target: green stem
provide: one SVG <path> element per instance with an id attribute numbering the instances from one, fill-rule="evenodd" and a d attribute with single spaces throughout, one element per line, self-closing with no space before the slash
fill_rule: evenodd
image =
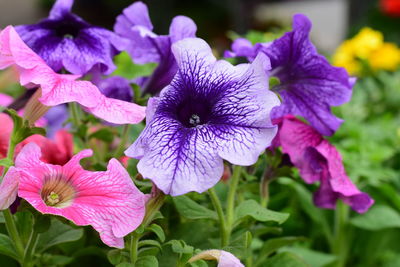
<path id="1" fill-rule="evenodd" d="M 22 258 L 24 254 L 24 247 L 21 239 L 18 232 L 15 222 L 11 213 L 9 209 L 5 209 L 7 210 L 3 210 L 3 213 L 5 221 L 6 228 L 12 240 L 18 255 L 19 255 L 22 260 Z"/>
<path id="2" fill-rule="evenodd" d="M 234 217 L 235 197 L 240 178 L 242 169 L 242 167 L 240 166 L 235 165 L 233 168 L 233 173 L 231 179 L 227 198 L 226 209 L 226 228 L 227 244 L 229 244 L 230 237 L 233 226 L 234 221 Z"/>
<path id="3" fill-rule="evenodd" d="M 130 124 L 125 124 L 123 128 L 123 132 L 122 133 L 120 142 L 118 147 L 114 155 L 115 158 L 118 158 L 122 156 L 126 148 L 125 147 L 127 141 L 129 136 L 129 132 Z"/>
<path id="4" fill-rule="evenodd" d="M 227 233 L 225 216 L 223 210 L 221 203 L 214 189 L 215 188 L 212 188 L 208 190 L 209 195 L 215 210 L 216 210 L 219 219 L 221 234 L 221 247 L 224 247 L 228 245 L 228 238 Z"/>
<path id="5" fill-rule="evenodd" d="M 165 196 L 160 190 L 156 189 L 155 192 L 152 192 L 153 196 L 148 201 L 146 204 L 146 213 L 144 217 L 142 222 L 141 227 L 145 228 L 146 227 L 152 222 L 154 217 L 159 210 L 163 204 L 165 200 Z M 138 245 L 139 241 L 143 234 L 140 234 L 136 232 L 131 233 L 130 254 L 131 261 L 134 265 L 137 260 L 138 256 Z"/>
<path id="6" fill-rule="evenodd" d="M 79 108 L 77 103 L 73 102 L 72 102 L 70 103 L 69 104 L 69 108 L 73 125 L 77 128 L 79 127 L 81 120 L 81 118 Z"/>
<path id="7" fill-rule="evenodd" d="M 138 256 L 138 244 L 140 237 L 140 235 L 134 232 L 131 235 L 130 253 L 131 263 L 134 264 L 136 263 Z"/>
<path id="8" fill-rule="evenodd" d="M 22 266 L 25 267 L 33 266 L 33 263 L 32 258 L 36 245 L 38 237 L 38 232 L 33 228 L 28 242 L 27 246 L 25 250 L 23 262 Z"/>
<path id="9" fill-rule="evenodd" d="M 343 201 L 338 201 L 335 213 L 334 237 L 332 250 L 334 254 L 338 257 L 336 267 L 342 267 L 346 266 L 349 244 L 348 245 L 349 240 L 347 239 L 348 235 L 348 226 L 347 222 L 349 215 L 349 207 L 342 202 Z"/>

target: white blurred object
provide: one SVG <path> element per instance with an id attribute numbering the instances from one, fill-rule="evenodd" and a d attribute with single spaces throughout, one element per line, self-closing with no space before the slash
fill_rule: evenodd
<path id="1" fill-rule="evenodd" d="M 348 21 L 347 17 L 348 11 L 348 4 L 346 0 L 294 0 L 286 2 L 262 4 L 255 10 L 255 16 L 258 21 L 264 22 L 272 20 L 284 22 L 291 25 L 292 16 L 297 13 L 303 13 L 309 17 L 313 24 L 311 35 L 312 40 L 322 51 L 331 52 L 335 50 L 338 45 L 342 42 L 345 36 L 348 25 Z"/>
<path id="2" fill-rule="evenodd" d="M 36 0 L 0 0 L 0 28 L 4 28 L 8 25 L 12 25 L 29 24 L 37 22 L 43 15 Z"/>

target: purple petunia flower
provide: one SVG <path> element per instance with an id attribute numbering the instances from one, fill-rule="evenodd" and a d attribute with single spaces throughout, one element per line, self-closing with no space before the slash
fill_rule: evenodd
<path id="1" fill-rule="evenodd" d="M 147 6 L 141 2 L 136 2 L 123 10 L 123 14 L 117 17 L 116 23 L 114 27 L 115 32 L 130 40 L 130 44 L 127 49 L 127 51 L 136 63 L 141 64 L 156 62 L 158 65 L 153 74 L 149 77 L 145 79 L 138 79 L 144 93 L 157 94 L 166 86 L 171 82 L 178 69 L 176 62 L 171 50 L 171 45 L 180 40 L 189 37 L 194 37 L 197 29 L 196 25 L 190 18 L 183 16 L 176 16 L 172 21 L 169 31 L 169 35 L 158 35 L 152 32 L 153 26 L 150 20 Z"/>
<path id="2" fill-rule="evenodd" d="M 243 39 L 239 39 L 234 42 L 232 46 L 233 52 L 227 51 L 224 55 L 229 57 L 236 56 L 246 56 L 251 62 L 260 50 L 270 58 L 272 69 L 269 74 L 279 78 L 280 84 L 272 89 L 278 91 L 283 100 L 282 105 L 274 109 L 271 116 L 274 118 L 279 118 L 287 114 L 298 115 L 302 116 L 309 121 L 312 126 L 324 135 L 332 135 L 338 128 L 343 121 L 332 114 L 330 107 L 340 105 L 350 100 L 355 80 L 349 77 L 345 69 L 331 66 L 323 56 L 319 55 L 315 47 L 309 39 L 309 33 L 311 29 L 311 23 L 307 17 L 298 13 L 293 20 L 293 30 L 287 33 L 280 38 L 270 43 L 252 45 Z"/>
<path id="3" fill-rule="evenodd" d="M 50 12 L 49 17 L 36 24 L 28 25 L 23 25 L 16 27 L 18 33 L 26 44 L 43 59 L 54 71 L 59 72 L 64 69 L 74 74 L 84 75 L 94 68 L 104 74 L 110 74 L 116 67 L 111 59 L 126 47 L 127 41 L 110 31 L 103 28 L 91 25 L 83 20 L 79 17 L 71 12 L 74 0 L 57 0 Z"/>
<path id="4" fill-rule="evenodd" d="M 129 102 L 132 102 L 133 98 L 133 92 L 132 88 L 130 84 L 130 81 L 122 77 L 117 76 L 113 76 L 108 78 L 97 81 L 93 81 L 98 87 L 101 92 L 107 97 L 110 98 L 117 99 Z"/>
<path id="5" fill-rule="evenodd" d="M 162 90 L 159 97 L 151 98 L 148 104 L 147 113 L 147 125 L 135 143 L 128 148 L 126 155 L 140 160 L 138 164 L 138 170 L 144 177 L 152 180 L 163 192 L 174 196 L 184 194 L 190 191 L 202 192 L 217 184 L 223 173 L 223 159 L 237 165 L 250 165 L 255 163 L 260 155 L 270 144 L 278 129 L 270 121 L 270 112 L 273 107 L 279 105 L 279 99 L 274 93 L 268 90 L 268 78 L 263 70 L 269 66 L 269 59 L 261 53 L 252 64 L 243 64 L 234 66 L 224 60 L 217 61 L 212 54 L 211 49 L 202 39 L 194 38 L 187 38 L 174 44 L 172 50 L 178 65 L 178 72 L 170 84 Z"/>

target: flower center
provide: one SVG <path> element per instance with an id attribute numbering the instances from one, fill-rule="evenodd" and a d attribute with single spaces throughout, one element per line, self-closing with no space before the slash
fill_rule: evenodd
<path id="1" fill-rule="evenodd" d="M 63 18 L 65 19 L 59 21 L 55 21 L 52 23 L 52 27 L 55 32 L 56 35 L 62 38 L 73 39 L 77 37 L 83 27 L 82 23 L 72 20 L 74 19 L 68 18 Z"/>
<path id="2" fill-rule="evenodd" d="M 184 101 L 178 106 L 177 111 L 177 118 L 185 127 L 190 128 L 205 124 L 210 120 L 211 114 L 211 109 L 209 104 L 207 101 L 197 100 L 189 99 L 191 100 Z"/>
<path id="3" fill-rule="evenodd" d="M 41 192 L 41 197 L 47 206 L 62 208 L 71 205 L 74 198 L 76 194 L 76 192 L 73 186 L 63 174 L 49 174 L 51 175 L 46 175 L 44 179 L 44 183 Z"/>
<path id="4" fill-rule="evenodd" d="M 190 119 L 189 118 L 189 123 L 194 127 L 200 124 L 200 117 L 198 115 L 194 114 L 193 113 Z"/>

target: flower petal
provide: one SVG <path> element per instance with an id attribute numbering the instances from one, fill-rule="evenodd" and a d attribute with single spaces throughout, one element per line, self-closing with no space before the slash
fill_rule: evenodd
<path id="1" fill-rule="evenodd" d="M 203 192 L 216 184 L 222 176 L 223 170 L 223 161 L 209 146 L 213 141 L 205 128 L 193 129 L 184 128 L 175 121 L 160 116 L 154 118 L 135 143 L 131 145 L 125 153 L 128 157 L 139 158 L 138 169 L 143 176 L 150 179 L 165 193 L 174 196 L 181 195 L 191 191 Z"/>
<path id="2" fill-rule="evenodd" d="M 8 209 L 11 205 L 16 199 L 17 194 L 18 190 L 19 178 L 19 172 L 14 168 L 16 167 L 10 167 L 10 168 L 4 177 L 1 183 L 0 188 L 0 210 Z"/>
<path id="3" fill-rule="evenodd" d="M 209 67 L 216 62 L 216 58 L 213 55 L 210 46 L 203 40 L 199 38 L 187 38 L 178 42 L 177 42 L 172 45 L 172 51 L 174 55 L 180 70 L 190 73 L 192 71 L 196 71 L 200 75 Z"/>
<path id="4" fill-rule="evenodd" d="M 70 12 L 71 11 L 74 0 L 57 0 L 55 4 L 53 6 L 50 12 L 49 18 L 55 19 L 63 17 L 63 15 Z"/>
<path id="5" fill-rule="evenodd" d="M 169 32 L 171 39 L 171 43 L 174 43 L 185 38 L 191 37 L 195 37 L 197 29 L 197 27 L 193 20 L 188 17 L 184 16 L 177 16 L 173 18 L 173 19 L 170 26 Z"/>
<path id="6" fill-rule="evenodd" d="M 246 71 L 241 78 L 231 83 L 233 84 L 227 87 L 219 101 L 216 104 L 214 112 L 217 115 L 213 118 L 211 128 L 215 136 L 215 140 L 218 145 L 217 151 L 220 156 L 225 159 L 234 164 L 243 165 L 252 165 L 257 161 L 258 157 L 271 143 L 277 132 L 277 127 L 272 124 L 270 117 L 270 113 L 273 107 L 280 104 L 278 97 L 272 92 L 268 90 L 268 78 L 263 71 L 269 66 L 269 60 L 265 55 L 260 54 L 251 65 L 246 65 Z M 225 73 L 216 75 L 222 77 L 223 74 L 232 77 L 234 74 L 227 73 L 228 68 L 225 68 Z M 243 70 L 239 70 L 239 75 L 242 71 Z"/>

